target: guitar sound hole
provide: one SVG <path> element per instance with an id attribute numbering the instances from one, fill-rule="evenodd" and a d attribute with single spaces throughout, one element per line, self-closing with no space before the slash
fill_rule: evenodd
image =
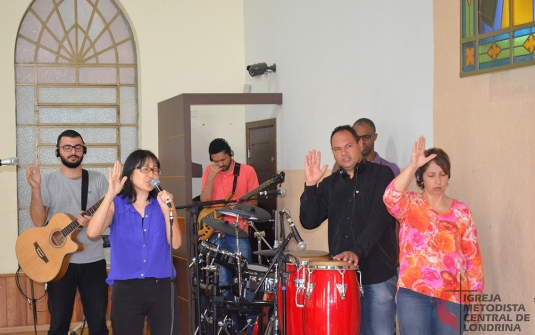
<path id="1" fill-rule="evenodd" d="M 62 231 L 54 231 L 51 235 L 51 244 L 56 247 L 61 247 L 65 242 L 65 238 L 61 232 Z"/>

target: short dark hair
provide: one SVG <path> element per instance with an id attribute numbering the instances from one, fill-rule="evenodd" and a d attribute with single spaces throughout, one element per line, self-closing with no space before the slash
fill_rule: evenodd
<path id="1" fill-rule="evenodd" d="M 211 142 L 209 146 L 209 151 L 210 159 L 212 162 L 212 160 L 211 156 L 218 153 L 223 152 L 230 156 L 233 156 L 233 153 L 228 143 L 225 139 L 221 138 L 216 138 Z"/>
<path id="2" fill-rule="evenodd" d="M 62 137 L 77 138 L 77 137 L 81 138 L 83 144 L 85 144 L 85 143 L 81 135 L 81 134 L 74 130 L 70 129 L 68 129 L 59 134 L 58 139 L 57 137 L 56 147 L 59 147 L 59 144 Z"/>
<path id="3" fill-rule="evenodd" d="M 416 178 L 416 182 L 418 187 L 422 189 L 424 188 L 423 181 L 423 175 L 429 166 L 431 162 L 435 162 L 439 167 L 441 167 L 445 174 L 447 174 L 449 179 L 451 176 L 451 165 L 449 157 L 447 153 L 443 149 L 433 147 L 424 151 L 425 158 L 433 154 L 436 154 L 436 157 L 422 166 L 416 171 L 415 176 L 420 172 L 421 179 Z"/>
<path id="4" fill-rule="evenodd" d="M 156 164 L 159 169 L 160 167 L 160 162 L 154 153 L 148 150 L 139 149 L 132 152 L 127 158 L 124 164 L 122 173 L 121 178 L 127 176 L 128 178 L 125 183 L 122 189 L 118 195 L 124 198 L 128 197 L 128 203 L 134 203 L 137 199 L 137 193 L 131 180 L 131 177 L 135 169 L 140 167 L 144 164 L 149 160 L 153 160 Z M 152 198 L 156 198 L 158 191 L 154 189 L 149 193 L 148 200 L 152 197 Z"/>
<path id="5" fill-rule="evenodd" d="M 360 139 L 356 132 L 351 126 L 347 125 L 342 125 L 337 127 L 331 132 L 330 142 L 332 146 L 332 139 L 335 134 L 341 131 L 348 131 L 352 134 L 356 141 L 358 143 Z"/>
<path id="6" fill-rule="evenodd" d="M 356 125 L 360 125 L 364 124 L 369 125 L 373 130 L 374 135 L 376 133 L 376 129 L 375 125 L 373 121 L 367 118 L 359 118 L 353 125 L 354 128 Z"/>

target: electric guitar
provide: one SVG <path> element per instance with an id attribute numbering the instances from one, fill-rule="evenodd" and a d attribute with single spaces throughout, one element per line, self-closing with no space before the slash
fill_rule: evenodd
<path id="1" fill-rule="evenodd" d="M 203 219 L 207 217 L 210 218 L 214 218 L 218 219 L 224 215 L 217 213 L 214 207 L 202 209 L 199 214 L 197 226 L 198 233 L 200 242 L 209 239 L 213 233 L 215 229 L 211 227 L 204 223 Z M 277 183 L 283 183 L 285 176 L 285 172 L 283 171 L 276 176 L 261 184 L 257 187 L 249 192 L 240 197 L 236 202 L 241 202 L 249 200 L 249 198 L 270 185 Z M 232 198 L 232 193 L 229 193 L 225 198 L 226 202 Z"/>
<path id="2" fill-rule="evenodd" d="M 44 283 L 57 281 L 64 275 L 67 270 L 71 255 L 75 252 L 82 251 L 85 247 L 77 240 L 77 236 L 82 227 L 72 215 L 67 213 L 57 213 L 50 220 L 47 226 L 30 228 L 24 231 L 18 238 L 16 244 L 16 255 L 20 266 L 24 271 L 28 277 L 37 282 Z M 84 212 L 84 215 L 92 216 L 99 207 L 104 198 L 102 198 L 96 203 Z"/>

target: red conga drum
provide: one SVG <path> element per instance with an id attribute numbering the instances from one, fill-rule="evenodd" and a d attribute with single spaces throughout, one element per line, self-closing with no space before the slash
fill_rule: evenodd
<path id="1" fill-rule="evenodd" d="M 310 261 L 307 266 L 307 283 L 303 313 L 305 335 L 358 335 L 360 328 L 360 305 L 359 288 L 357 279 L 356 266 L 352 266 L 344 261 L 336 261 Z"/>
<path id="2" fill-rule="evenodd" d="M 287 326 L 286 324 L 287 335 L 303 335 L 303 316 L 304 298 L 307 273 L 306 266 L 310 260 L 329 260 L 329 253 L 325 251 L 309 250 L 293 250 L 284 252 L 289 256 L 289 260 L 285 264 L 285 271 L 289 272 L 286 284 L 286 314 Z M 281 334 L 283 334 L 283 317 L 282 313 L 283 309 L 282 290 L 282 286 L 279 281 L 278 298 L 278 312 Z"/>

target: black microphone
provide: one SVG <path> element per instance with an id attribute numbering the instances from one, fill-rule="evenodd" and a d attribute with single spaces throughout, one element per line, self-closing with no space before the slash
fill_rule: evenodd
<path id="1" fill-rule="evenodd" d="M 160 183 L 159 179 L 155 178 L 150 181 L 150 185 L 159 192 L 162 192 L 163 190 L 160 184 Z M 169 200 L 166 200 L 166 203 L 169 208 L 172 208 L 172 206 Z"/>
<path id="2" fill-rule="evenodd" d="M 297 248 L 300 250 L 305 250 L 306 248 L 306 244 L 301 237 L 294 224 L 294 223 L 291 218 L 287 213 L 285 213 L 291 229 L 297 242 Z"/>
<path id="3" fill-rule="evenodd" d="M 0 162 L 0 166 L 5 165 L 15 165 L 13 166 L 19 165 L 19 159 L 16 157 L 11 157 L 13 158 L 1 159 Z"/>
<path id="4" fill-rule="evenodd" d="M 258 192 L 258 195 L 263 196 L 274 195 L 278 195 L 282 196 L 286 195 L 286 190 L 282 188 L 281 189 L 273 190 L 264 191 Z"/>

